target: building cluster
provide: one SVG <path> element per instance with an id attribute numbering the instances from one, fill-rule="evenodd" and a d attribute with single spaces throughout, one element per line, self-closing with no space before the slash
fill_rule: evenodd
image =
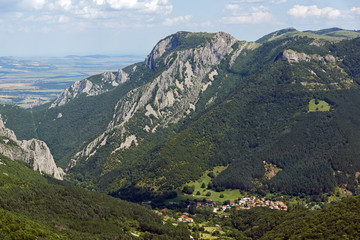
<path id="1" fill-rule="evenodd" d="M 218 208 L 218 203 L 209 198 L 203 199 L 199 201 L 190 201 L 187 207 L 189 209 L 191 205 L 195 205 L 197 207 L 210 207 L 214 208 L 214 213 L 221 209 L 223 213 L 226 209 L 235 208 L 239 210 L 250 209 L 256 207 L 267 207 L 271 209 L 287 211 L 288 209 L 287 205 L 281 201 L 274 201 L 268 200 L 264 197 L 259 198 L 252 196 L 248 198 L 243 198 L 240 200 L 232 202 L 231 201 L 227 201 Z M 183 222 L 190 223 L 194 222 L 193 218 L 189 217 L 189 213 L 185 212 L 184 213 L 178 212 L 176 218 L 178 222 Z M 169 209 L 165 208 L 161 210 L 156 210 L 154 211 L 157 215 L 162 216 L 164 211 Z"/>
<path id="2" fill-rule="evenodd" d="M 177 217 L 177 221 L 180 222 L 185 222 L 190 223 L 194 222 L 193 218 L 189 217 L 189 213 L 185 212 L 178 218 Z M 182 213 L 177 213 L 178 215 Z"/>
<path id="3" fill-rule="evenodd" d="M 288 209 L 287 205 L 284 202 L 280 201 L 276 201 L 266 200 L 266 198 L 265 197 L 259 198 L 255 198 L 257 197 L 253 196 L 249 198 L 243 198 L 237 202 L 237 205 L 239 205 L 239 209 L 250 209 L 254 207 L 269 207 L 270 209 L 281 210 L 287 211 Z"/>
<path id="4" fill-rule="evenodd" d="M 207 198 L 205 199 L 206 198 L 202 199 L 199 203 L 199 201 L 195 202 L 196 201 L 190 201 L 190 204 L 195 204 L 197 208 L 198 207 L 216 207 L 217 205 L 218 204 L 211 199 Z M 188 205 L 188 209 L 190 206 L 191 205 Z"/>

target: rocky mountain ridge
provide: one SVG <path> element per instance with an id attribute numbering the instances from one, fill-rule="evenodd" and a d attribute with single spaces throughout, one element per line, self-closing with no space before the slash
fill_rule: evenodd
<path id="1" fill-rule="evenodd" d="M 62 92 L 51 104 L 49 108 L 53 108 L 61 106 L 78 97 L 81 95 L 88 96 L 95 96 L 107 92 L 112 89 L 127 81 L 129 76 L 121 69 L 116 72 L 107 72 L 84 79 L 76 82 Z"/>
<path id="2" fill-rule="evenodd" d="M 50 175 L 57 179 L 62 180 L 65 174 L 63 170 L 59 167 L 57 167 L 49 148 L 46 143 L 37 139 L 23 140 L 19 141 L 13 131 L 5 127 L 5 126 L 2 118 L 0 114 L 0 153 L 8 157 L 13 160 L 21 160 L 29 164 L 35 171 L 39 171 L 41 173 L 45 173 Z"/>
<path id="3" fill-rule="evenodd" d="M 196 110 L 196 105 L 202 93 L 204 93 L 208 87 L 212 85 L 218 74 L 216 67 L 226 56 L 235 54 L 238 55 L 244 50 L 253 48 L 253 44 L 244 43 L 234 47 L 238 40 L 226 33 L 220 32 L 209 36 L 208 42 L 202 46 L 197 46 L 193 48 L 175 51 L 180 43 L 180 37 L 185 34 L 180 32 L 161 40 L 147 57 L 144 62 L 146 66 L 154 71 L 162 66 L 167 66 L 158 76 L 148 83 L 129 92 L 122 98 L 116 104 L 111 122 L 110 122 L 106 131 L 95 139 L 81 151 L 74 156 L 70 164 L 68 169 L 74 166 L 76 161 L 84 157 L 88 158 L 94 155 L 97 149 L 105 145 L 110 134 L 114 135 L 119 134 L 118 141 L 112 153 L 128 148 L 133 144 L 137 145 L 142 140 L 135 132 L 141 131 L 145 134 L 150 133 L 155 133 L 158 127 L 165 127 L 170 124 L 175 124 Z M 140 114 L 144 119 L 142 125 L 132 129 L 126 126 L 131 120 L 139 117 Z"/>
<path id="4" fill-rule="evenodd" d="M 343 140 L 355 133 L 342 129 L 353 124 L 345 121 L 339 112 L 349 110 L 349 105 L 341 100 L 346 91 L 351 103 L 357 101 L 356 94 L 358 82 L 356 64 L 358 58 L 347 46 L 357 49 L 358 39 L 343 40 L 343 31 L 331 32 L 332 36 L 286 29 L 269 35 L 261 41 L 255 42 L 239 41 L 225 33 L 199 33 L 179 32 L 163 39 L 157 44 L 143 62 L 128 66 L 116 73 L 107 73 L 88 78 L 71 86 L 50 106 L 23 113 L 28 119 L 26 136 L 44 139 L 53 150 L 58 164 L 66 169 L 68 178 L 80 185 L 93 189 L 110 192 L 131 186 L 152 191 L 173 190 L 196 178 L 212 167 L 230 165 L 213 181 L 218 187 L 248 189 L 254 188 L 284 190 L 291 192 L 317 193 L 330 191 L 338 183 L 354 181 L 355 173 L 346 172 L 348 161 L 335 148 L 355 154 L 356 141 Z M 270 179 L 264 177 L 264 162 L 278 166 L 283 170 Z M 291 135 L 292 140 L 297 141 L 293 146 L 300 146 L 297 152 L 286 153 L 291 147 L 277 142 L 289 143 L 285 139 Z M 0 107 L 7 119 L 16 111 Z M 328 161 L 323 158 L 326 145 L 330 148 Z M 309 129 L 305 135 L 297 134 L 305 127 Z M 299 184 L 299 179 L 305 176 L 308 182 Z M 315 141 L 314 131 L 323 136 Z M 349 30 L 348 36 L 358 36 Z M 270 152 L 276 147 L 281 148 L 276 152 Z M 313 149 L 305 154 L 303 149 Z M 313 172 L 322 172 L 310 177 Z M 16 129 L 22 131 L 21 125 Z"/>

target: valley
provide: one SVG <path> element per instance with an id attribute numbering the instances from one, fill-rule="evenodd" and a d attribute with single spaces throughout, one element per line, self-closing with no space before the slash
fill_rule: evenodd
<path id="1" fill-rule="evenodd" d="M 360 41 L 359 32 L 335 28 L 302 32 L 292 28 L 286 28 L 269 34 L 254 42 L 239 41 L 226 32 L 208 33 L 178 32 L 161 39 L 142 62 L 133 57 L 122 58 L 125 66 L 113 67 L 118 59 L 92 60 L 95 67 L 110 62 L 108 70 L 99 70 L 70 84 L 71 72 L 64 78 L 65 88 L 53 100 L 48 94 L 46 103 L 28 109 L 6 104 L 0 105 L 1 122 L 0 171 L 0 224 L 5 227 L 10 221 L 21 234 L 56 239 L 55 232 L 62 239 L 197 239 L 355 239 L 359 237 L 360 149 L 360 67 Z M 4 83 L 7 89 L 34 89 L 34 83 Z M 54 89 L 60 89 L 60 82 L 52 82 Z M 51 155 L 44 160 L 42 150 Z M 20 177 L 21 172 L 27 173 L 24 178 Z M 26 229 L 37 229 L 35 233 Z"/>

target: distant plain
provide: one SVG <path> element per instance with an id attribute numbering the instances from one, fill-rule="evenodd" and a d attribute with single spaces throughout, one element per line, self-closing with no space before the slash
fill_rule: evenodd
<path id="1" fill-rule="evenodd" d="M 55 98 L 66 88 L 76 81 L 81 80 L 89 76 L 107 71 L 115 71 L 136 62 L 142 61 L 144 56 L 125 55 L 111 56 L 99 55 L 79 56 L 73 55 L 62 57 L 0 57 L 0 103 L 12 104 L 27 108 L 48 102 Z"/>

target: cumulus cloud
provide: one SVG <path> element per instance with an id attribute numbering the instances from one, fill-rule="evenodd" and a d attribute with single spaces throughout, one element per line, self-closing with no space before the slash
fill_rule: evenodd
<path id="1" fill-rule="evenodd" d="M 72 6 L 72 4 L 71 0 L 59 0 L 58 2 L 61 7 L 66 10 L 70 10 Z"/>
<path id="2" fill-rule="evenodd" d="M 239 0 L 235 1 L 232 1 L 232 4 L 243 3 L 251 3 L 249 4 L 256 3 L 263 3 L 278 4 L 285 3 L 288 1 L 286 0 Z"/>
<path id="3" fill-rule="evenodd" d="M 271 3 L 276 4 L 280 4 L 285 3 L 288 1 L 286 0 L 272 0 Z"/>
<path id="4" fill-rule="evenodd" d="M 237 16 L 228 17 L 224 17 L 222 18 L 222 22 L 228 24 L 241 24 L 248 23 L 252 24 L 264 22 L 273 20 L 273 16 L 268 12 L 264 11 L 257 11 L 248 14 Z"/>
<path id="5" fill-rule="evenodd" d="M 352 7 L 350 11 L 355 14 L 360 15 L 360 7 Z"/>
<path id="6" fill-rule="evenodd" d="M 169 2 L 168 0 L 142 0 L 144 1 L 138 0 L 93 0 L 94 3 L 99 6 L 105 6 L 110 8 L 114 10 L 137 10 L 147 12 L 161 12 L 170 13 L 172 10 L 172 6 Z"/>
<path id="7" fill-rule="evenodd" d="M 171 26 L 176 25 L 180 23 L 186 22 L 190 20 L 192 16 L 191 15 L 187 15 L 185 16 L 181 16 L 172 18 L 168 18 L 162 23 L 167 26 Z"/>
<path id="8" fill-rule="evenodd" d="M 256 7 L 252 7 L 248 9 L 243 9 L 240 5 L 235 3 L 230 3 L 232 4 L 227 4 L 225 7 L 226 10 L 230 11 L 232 16 L 228 17 L 223 17 L 221 21 L 225 24 L 235 24 L 254 23 L 259 23 L 269 21 L 274 19 L 274 18 L 270 12 L 268 12 L 268 7 L 266 7 L 262 5 Z"/>
<path id="9" fill-rule="evenodd" d="M 81 28 L 71 27 L 75 30 L 90 28 L 97 26 L 107 27 L 110 26 L 138 26 L 147 26 L 148 19 L 153 18 L 152 22 L 156 21 L 161 22 L 164 15 L 171 14 L 173 7 L 169 0 L 0 0 L 0 12 L 13 13 L 8 15 L 13 17 L 8 17 L 6 21 L 11 22 L 12 26 L 19 25 L 26 26 L 26 29 L 35 30 L 44 26 L 49 26 L 50 29 L 54 29 L 55 25 L 71 24 L 73 26 L 81 24 Z M 17 31 L 22 31 L 21 28 L 16 27 Z M 43 16 L 51 16 L 51 19 L 46 18 Z M 38 25 L 43 21 L 42 26 Z"/>
<path id="10" fill-rule="evenodd" d="M 234 0 L 233 3 L 256 3 L 263 2 L 263 0 L 238 0 L 235 2 Z"/>
<path id="11" fill-rule="evenodd" d="M 341 11 L 337 9 L 330 7 L 319 8 L 315 5 L 308 6 L 302 5 L 295 5 L 294 7 L 290 9 L 287 13 L 292 16 L 301 18 L 314 17 L 324 17 L 328 18 L 333 19 L 341 17 Z"/>
<path id="12" fill-rule="evenodd" d="M 100 10 L 105 12 L 112 11 L 116 11 L 125 10 L 129 11 L 142 12 L 164 14 L 168 14 L 172 11 L 173 7 L 169 0 L 0 0 L 0 11 L 14 12 L 21 11 L 31 11 L 35 10 L 40 11 L 75 11 L 79 11 L 79 9 L 90 8 Z"/>
<path id="13" fill-rule="evenodd" d="M 46 3 L 46 0 L 23 0 L 22 3 L 23 6 L 26 7 L 32 8 L 36 10 L 42 9 Z"/>

